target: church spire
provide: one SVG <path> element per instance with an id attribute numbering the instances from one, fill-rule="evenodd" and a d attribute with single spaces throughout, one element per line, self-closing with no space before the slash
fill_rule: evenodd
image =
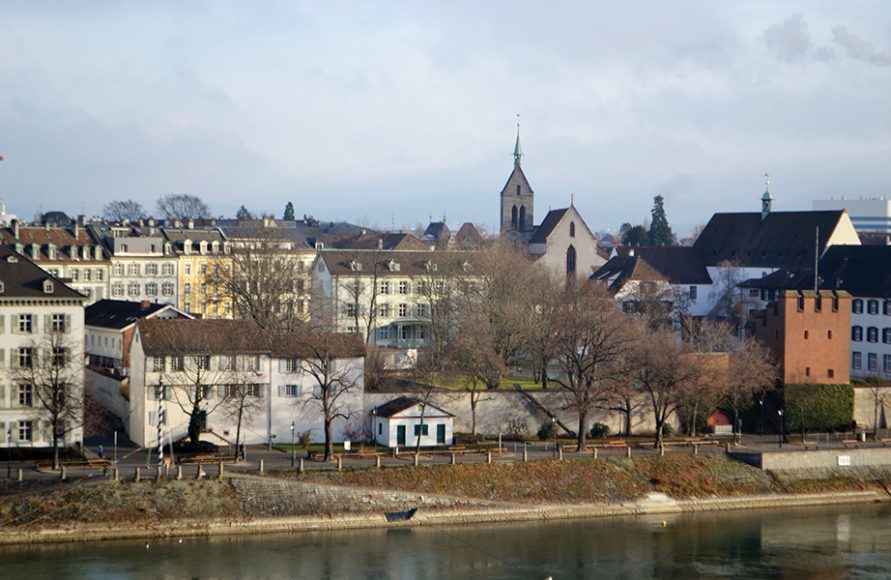
<path id="1" fill-rule="evenodd" d="M 513 154 L 515 162 L 515 167 L 519 167 L 521 163 L 521 158 L 523 154 L 520 141 L 520 126 L 518 121 L 517 126 L 517 135 Z M 519 121 L 519 114 L 516 115 Z"/>
<path id="2" fill-rule="evenodd" d="M 765 173 L 765 190 L 761 198 L 762 204 L 762 220 L 766 218 L 772 210 L 772 197 L 769 191 L 770 182 L 769 178 L 769 174 Z"/>

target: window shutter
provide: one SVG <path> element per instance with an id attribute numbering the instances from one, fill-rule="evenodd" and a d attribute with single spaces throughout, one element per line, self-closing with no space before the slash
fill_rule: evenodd
<path id="1" fill-rule="evenodd" d="M 11 369 L 16 367 L 16 358 L 17 354 L 16 349 L 10 349 L 10 367 Z"/>
<path id="2" fill-rule="evenodd" d="M 18 334 L 19 324 L 20 315 L 14 315 L 10 317 L 11 319 L 11 333 L 16 334 Z"/>
<path id="3" fill-rule="evenodd" d="M 6 402 L 5 395 L 5 389 L 6 391 L 5 385 L 1 384 L 0 385 L 0 406 L 6 406 L 5 403 Z"/>
<path id="4" fill-rule="evenodd" d="M 285 359 L 279 359 L 278 362 L 279 369 L 279 373 L 285 373 L 287 368 Z"/>
<path id="5" fill-rule="evenodd" d="M 43 331 L 46 333 L 50 332 L 52 328 L 51 316 L 49 315 L 44 315 L 44 322 Z M 35 332 L 39 330 L 38 329 L 34 328 Z M 36 320 L 35 322 L 35 327 L 36 325 Z"/>
<path id="6" fill-rule="evenodd" d="M 5 315 L 0 315 L 0 334 L 4 334 L 5 332 Z"/>
<path id="7" fill-rule="evenodd" d="M 283 385 L 278 385 L 277 389 L 278 391 L 278 397 L 284 397 L 285 395 L 285 388 L 287 388 Z"/>
<path id="8" fill-rule="evenodd" d="M 6 360 L 5 357 L 5 349 L 0 349 L 0 369 L 4 369 Z"/>
<path id="9" fill-rule="evenodd" d="M 66 314 L 65 316 L 64 314 L 64 329 L 65 333 L 66 333 L 70 332 L 71 328 L 71 316 L 70 314 Z"/>

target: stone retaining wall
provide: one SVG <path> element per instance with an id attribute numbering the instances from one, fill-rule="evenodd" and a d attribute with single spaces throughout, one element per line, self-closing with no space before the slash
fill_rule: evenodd
<path id="1" fill-rule="evenodd" d="M 757 453 L 747 452 L 731 453 L 731 457 L 767 471 L 791 471 L 809 469 L 831 469 L 835 472 L 844 473 L 845 468 L 882 467 L 891 467 L 891 448 L 856 448 L 852 449 L 797 450 Z"/>

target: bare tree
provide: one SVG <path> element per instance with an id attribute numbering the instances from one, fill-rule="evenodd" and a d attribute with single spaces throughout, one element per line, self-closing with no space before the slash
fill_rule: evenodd
<path id="1" fill-rule="evenodd" d="M 600 286 L 592 284 L 569 284 L 562 292 L 563 299 L 559 309 L 554 337 L 554 353 L 561 372 L 553 381 L 559 386 L 564 396 L 564 408 L 574 411 L 578 415 L 577 446 L 579 450 L 583 449 L 586 441 L 588 416 L 596 408 L 605 405 L 617 374 L 617 365 L 622 355 L 629 346 L 629 338 L 624 332 L 626 321 L 611 295 Z"/>
<path id="2" fill-rule="evenodd" d="M 637 328 L 639 335 L 635 343 L 635 352 L 637 371 L 635 385 L 639 392 L 646 397 L 653 415 L 656 434 L 655 446 L 660 447 L 663 442 L 664 426 L 675 413 L 683 402 L 690 389 L 699 389 L 700 365 L 691 355 L 690 348 L 672 331 L 665 329 L 652 330 L 641 325 Z"/>
<path id="3" fill-rule="evenodd" d="M 292 351 L 299 354 L 301 370 L 312 378 L 314 385 L 313 391 L 301 398 L 300 404 L 304 406 L 309 405 L 318 409 L 322 416 L 324 436 L 324 461 L 330 460 L 333 455 L 333 424 L 339 419 L 347 422 L 359 410 L 357 401 L 353 400 L 361 394 L 363 378 L 361 368 L 350 365 L 347 359 L 364 357 L 364 345 L 356 340 L 356 335 L 346 334 L 335 334 L 308 330 L 290 337 Z"/>
<path id="4" fill-rule="evenodd" d="M 226 417 L 236 422 L 235 455 L 239 457 L 243 422 L 249 422 L 264 411 L 262 386 L 247 379 L 248 375 L 241 373 L 235 382 L 220 386 L 220 395 L 223 400 Z"/>
<path id="5" fill-rule="evenodd" d="M 133 222 L 137 221 L 146 217 L 146 212 L 142 205 L 138 202 L 133 200 L 115 200 L 106 204 L 103 208 L 103 216 L 106 220 L 114 222 L 122 222 L 126 220 Z"/>
<path id="6" fill-rule="evenodd" d="M 288 332 L 297 328 L 306 318 L 306 301 L 308 297 L 308 279 L 298 267 L 299 256 L 292 249 L 289 241 L 275 235 L 270 229 L 258 228 L 250 237 L 237 245 L 229 255 L 218 256 L 208 280 L 210 284 L 221 289 L 224 295 L 231 299 L 236 317 L 252 320 L 265 329 L 272 331 Z"/>
<path id="7" fill-rule="evenodd" d="M 492 332 L 488 319 L 478 315 L 465 320 L 458 336 L 449 344 L 447 360 L 444 366 L 455 374 L 465 379 L 464 388 L 469 394 L 471 413 L 471 433 L 477 435 L 477 405 L 483 398 L 484 388 L 497 388 L 507 370 L 502 360 L 494 350 Z"/>
<path id="8" fill-rule="evenodd" d="M 210 210 L 207 204 L 199 197 L 187 194 L 169 194 L 159 197 L 156 203 L 156 207 L 160 215 L 167 219 L 183 219 L 208 217 L 210 214 Z"/>
<path id="9" fill-rule="evenodd" d="M 47 426 L 52 443 L 53 469 L 58 468 L 60 443 L 68 430 L 82 425 L 84 414 L 84 375 L 83 362 L 74 353 L 82 352 L 82 348 L 74 338 L 63 330 L 49 332 L 19 348 L 17 364 L 10 369 L 11 383 L 16 386 L 19 407 L 34 408 L 38 421 Z"/>
<path id="10" fill-rule="evenodd" d="M 721 391 L 721 400 L 733 413 L 733 428 L 739 438 L 741 434 L 739 419 L 740 410 L 754 403 L 756 396 L 774 387 L 778 378 L 778 370 L 771 357 L 769 350 L 752 337 L 746 336 L 734 341 L 730 350 L 729 371 L 724 382 L 724 387 Z"/>

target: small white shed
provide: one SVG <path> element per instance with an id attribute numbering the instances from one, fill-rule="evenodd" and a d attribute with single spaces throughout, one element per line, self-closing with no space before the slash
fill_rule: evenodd
<path id="1" fill-rule="evenodd" d="M 417 445 L 419 436 L 421 447 L 433 447 L 453 444 L 453 423 L 454 415 L 430 404 L 424 406 L 419 400 L 403 396 L 372 409 L 372 426 L 373 440 L 377 444 L 392 448 L 397 447 L 411 447 Z M 421 418 L 423 409 L 423 425 Z"/>

